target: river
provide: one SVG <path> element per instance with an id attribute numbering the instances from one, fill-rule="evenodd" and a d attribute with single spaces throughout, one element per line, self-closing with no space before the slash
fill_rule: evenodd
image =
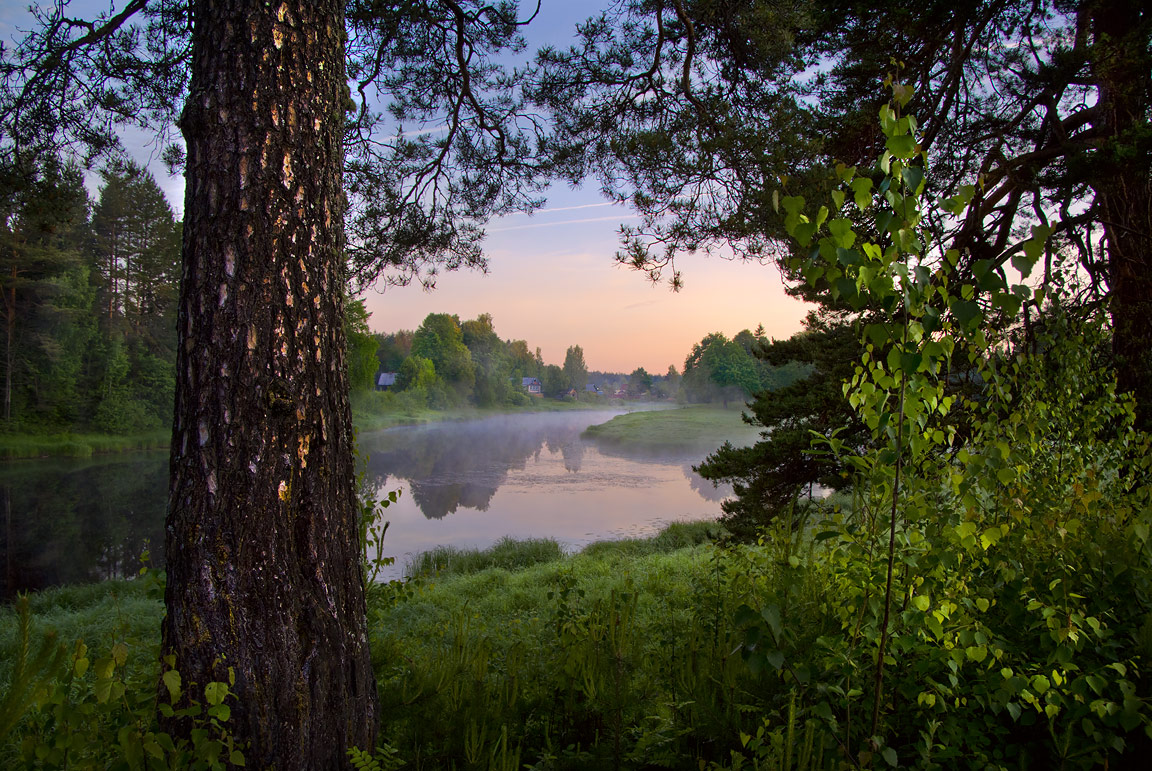
<path id="1" fill-rule="evenodd" d="M 620 411 L 594 410 L 503 415 L 473 421 L 439 423 L 360 434 L 360 453 L 367 458 L 363 484 L 379 498 L 396 489 L 401 496 L 383 515 L 390 523 L 383 551 L 398 560 L 381 578 L 399 578 L 407 558 L 438 545 L 486 547 L 505 535 L 519 538 L 552 537 L 571 551 L 595 540 L 650 534 L 669 521 L 717 517 L 726 489 L 716 489 L 690 470 L 709 448 L 687 449 L 663 453 L 629 452 L 580 437 L 586 427 L 609 420 Z M 156 452 L 82 460 L 22 461 L 0 465 L 0 564 L 4 577 L 4 599 L 18 591 L 136 574 L 146 550 L 154 567 L 162 566 L 163 521 L 167 484 L 167 452 Z"/>

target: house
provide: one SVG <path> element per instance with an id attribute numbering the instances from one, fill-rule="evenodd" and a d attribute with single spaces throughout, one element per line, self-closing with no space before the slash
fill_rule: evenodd
<path id="1" fill-rule="evenodd" d="M 396 383 L 397 373 L 379 373 L 377 377 L 375 389 L 378 391 L 386 391 L 394 388 Z"/>
<path id="2" fill-rule="evenodd" d="M 540 380 L 535 377 L 522 377 L 521 381 L 521 385 L 529 395 L 536 396 L 542 396 L 542 385 Z"/>
<path id="3" fill-rule="evenodd" d="M 597 395 L 603 395 L 603 393 L 599 386 L 594 384 L 589 383 L 585 387 L 585 393 L 591 393 Z"/>

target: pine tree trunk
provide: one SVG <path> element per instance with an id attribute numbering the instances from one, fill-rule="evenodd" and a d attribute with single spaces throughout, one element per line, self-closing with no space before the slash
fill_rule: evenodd
<path id="1" fill-rule="evenodd" d="M 1096 47 L 1093 71 L 1099 90 L 1099 105 L 1103 108 L 1105 144 L 1093 159 L 1094 187 L 1100 202 L 1108 254 L 1114 353 L 1120 390 L 1135 395 L 1138 427 L 1152 432 L 1152 162 L 1152 139 L 1149 132 L 1148 113 L 1152 99 L 1152 54 L 1149 50 L 1150 18 L 1143 0 L 1101 0 L 1090 5 Z"/>
<path id="2" fill-rule="evenodd" d="M 229 726 L 246 743 L 247 768 L 322 770 L 344 767 L 347 746 L 374 747 L 377 697 L 367 644 L 364 587 L 360 568 L 351 425 L 343 333 L 342 122 L 345 87 L 343 6 L 339 0 L 203 0 L 195 2 L 191 91 L 181 122 L 188 152 L 177 380 L 167 532 L 167 582 L 163 645 L 193 695 L 234 669 L 238 696 Z"/>

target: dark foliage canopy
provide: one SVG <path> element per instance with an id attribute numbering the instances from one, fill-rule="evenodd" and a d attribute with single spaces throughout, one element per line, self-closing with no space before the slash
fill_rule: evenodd
<path id="1" fill-rule="evenodd" d="M 1147 427 L 1152 399 L 1148 297 L 1152 297 L 1152 130 L 1152 14 L 1137 0 L 920 0 L 897 4 L 853 0 L 772 2 L 756 0 L 635 0 L 587 21 L 575 46 L 541 52 L 542 73 L 535 96 L 553 109 L 569 175 L 598 174 L 606 193 L 633 206 L 643 216 L 640 226 L 625 230 L 620 260 L 659 278 L 667 272 L 679 287 L 676 256 L 699 249 L 764 260 L 785 257 L 777 195 L 790 194 L 826 199 L 834 160 L 868 170 L 884 147 L 874 116 L 886 97 L 880 85 L 887 75 L 914 89 L 906 110 L 921 122 L 920 148 L 927 154 L 931 195 L 972 194 L 974 204 L 963 221 L 939 217 L 930 224 L 944 242 L 961 250 L 965 268 L 975 273 L 1009 270 L 1034 225 L 1051 225 L 1054 233 L 1042 263 L 1043 282 L 1067 285 L 1083 307 L 1110 306 L 1115 362 L 1121 387 L 1138 395 L 1138 420 Z"/>
<path id="2" fill-rule="evenodd" d="M 543 117 L 525 103 L 519 84 L 524 80 L 502 62 L 525 47 L 519 29 L 529 21 L 511 1 L 437 0 L 392 4 L 354 0 L 346 4 L 348 93 L 344 127 L 347 254 L 352 282 L 361 288 L 383 275 L 389 284 L 417 280 L 431 287 L 439 269 L 485 268 L 482 222 L 493 216 L 538 207 L 546 163 Z M 93 19 L 76 17 L 65 2 L 34 6 L 32 29 L 16 47 L 0 48 L 0 164 L 9 170 L 64 147 L 86 160 L 122 151 L 119 135 L 125 128 L 143 129 L 162 143 L 165 159 L 174 170 L 184 163 L 184 148 L 173 136 L 188 94 L 192 36 L 192 7 L 178 0 L 132 0 Z"/>

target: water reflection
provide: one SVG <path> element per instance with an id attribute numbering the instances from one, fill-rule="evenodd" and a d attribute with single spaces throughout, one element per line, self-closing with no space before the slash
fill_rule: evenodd
<path id="1" fill-rule="evenodd" d="M 149 548 L 154 564 L 162 564 L 163 520 L 167 487 L 168 453 L 158 452 L 102 459 L 23 461 L 0 465 L 0 515 L 5 520 L 0 543 L 0 560 L 4 572 L 3 599 L 8 599 L 18 591 L 39 589 L 59 584 L 79 583 L 134 574 L 139 570 L 141 553 Z"/>
<path id="2" fill-rule="evenodd" d="M 391 524 L 384 554 L 398 557 L 398 564 L 385 578 L 400 576 L 405 558 L 442 544 L 465 547 L 486 546 L 506 534 L 517 538 L 550 537 L 573 549 L 593 540 L 650 534 L 672 520 L 717 517 L 720 501 L 731 493 L 702 479 L 691 470 L 714 447 L 686 447 L 661 452 L 627 449 L 580 438 L 586 427 L 606 421 L 618 412 L 576 412 L 512 416 L 460 424 L 435 424 L 425 427 L 396 429 L 361 437 L 361 449 L 369 455 L 368 480 L 379 497 L 396 488 L 402 491 L 400 501 L 384 513 Z"/>
<path id="3" fill-rule="evenodd" d="M 579 435 L 589 426 L 610 419 L 616 412 L 584 411 L 572 413 L 502 416 L 476 421 L 398 428 L 360 436 L 361 452 L 368 455 L 367 475 L 370 482 L 376 488 L 387 488 L 390 476 L 403 480 L 423 515 L 430 519 L 441 519 L 461 508 L 488 512 L 493 496 L 506 483 L 510 472 L 525 470 L 529 462 L 538 462 L 543 453 L 560 456 L 567 471 L 575 474 L 581 471 L 586 445 Z"/>
<path id="4" fill-rule="evenodd" d="M 485 420 L 400 428 L 360 435 L 361 452 L 368 457 L 366 482 L 379 497 L 396 488 L 404 490 L 400 502 L 385 512 L 391 523 L 385 552 L 401 558 L 392 578 L 401 570 L 404 556 L 441 545 L 486 546 L 503 536 L 555 538 L 573 549 L 592 540 L 650 533 L 670 520 L 715 517 L 728 490 L 715 488 L 690 470 L 711 448 L 686 448 L 656 455 L 603 445 L 580 438 L 586 427 L 607 421 L 619 411 L 577 411 L 493 417 Z M 162 566 L 163 524 L 167 485 L 167 453 L 150 453 L 79 461 L 57 460 L 0 464 L 0 514 L 4 519 L 0 542 L 0 568 L 4 570 L 3 598 L 9 598 L 17 591 L 133 574 L 139 569 L 139 554 L 150 545 L 153 566 Z"/>

